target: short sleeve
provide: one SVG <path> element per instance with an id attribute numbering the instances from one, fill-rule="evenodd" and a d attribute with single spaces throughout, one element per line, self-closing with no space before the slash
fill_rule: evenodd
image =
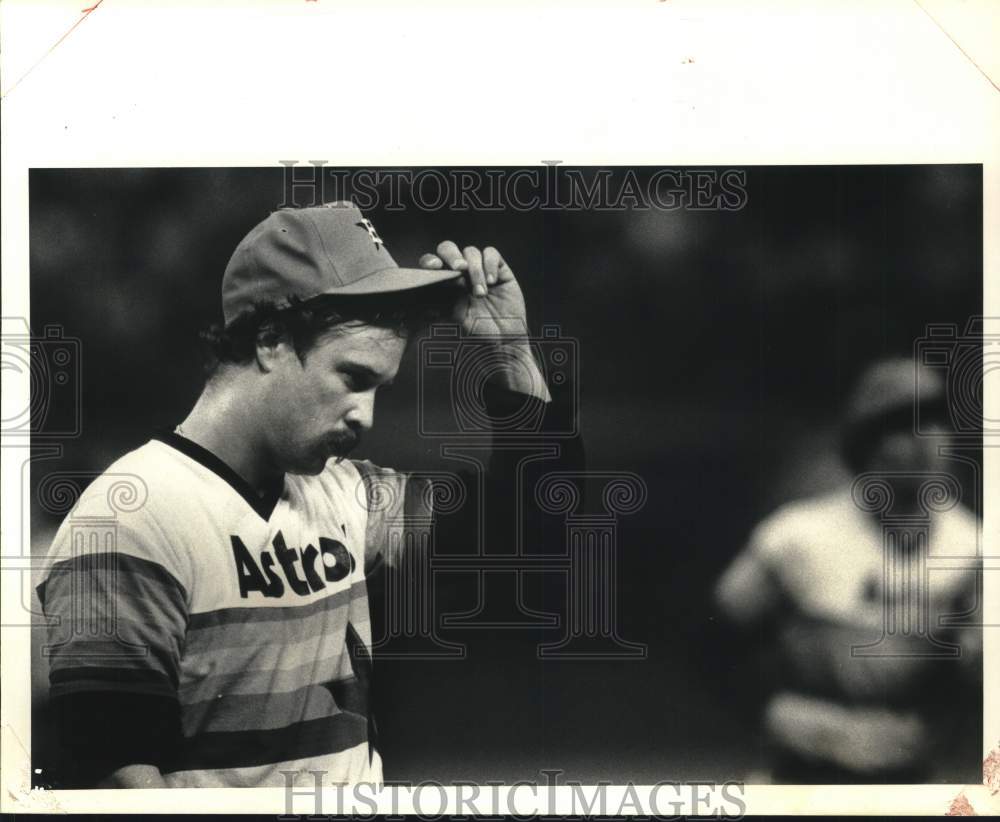
<path id="1" fill-rule="evenodd" d="M 180 661 L 188 613 L 188 592 L 179 577 L 173 546 L 165 545 L 165 537 L 150 516 L 132 514 L 123 521 L 111 522 L 88 518 L 78 510 L 63 523 L 50 550 L 48 566 L 37 590 L 48 625 L 46 643 L 42 651 L 49 664 L 52 697 L 84 692 L 115 692 L 175 698 L 179 681 Z"/>
<path id="2" fill-rule="evenodd" d="M 744 548 L 726 569 L 716 588 L 716 601 L 732 620 L 741 623 L 752 622 L 773 610 L 780 600 L 782 590 L 775 567 L 782 550 L 781 530 L 776 524 L 776 514 L 759 524 L 751 533 Z"/>
<path id="3" fill-rule="evenodd" d="M 49 553 L 47 565 L 37 590 L 48 625 L 42 656 L 48 661 L 52 715 L 57 739 L 59 779 L 66 787 L 92 787 L 124 765 L 147 764 L 169 771 L 182 737 L 178 696 L 180 661 L 189 609 L 187 573 L 176 548 L 145 509 L 109 518 L 106 506 L 89 504 L 85 497 L 60 527 Z"/>
<path id="4" fill-rule="evenodd" d="M 794 540 L 790 538 L 794 528 L 793 517 L 791 513 L 784 509 L 778 509 L 759 523 L 751 532 L 747 541 L 746 551 L 764 566 L 779 565 L 786 557 Z"/>
<path id="5" fill-rule="evenodd" d="M 367 522 L 365 536 L 365 551 L 366 569 L 373 570 L 383 561 L 393 568 L 398 565 L 400 551 L 429 538 L 433 517 L 432 485 L 429 478 L 380 467 L 368 461 L 352 461 L 363 479 L 367 509 Z"/>

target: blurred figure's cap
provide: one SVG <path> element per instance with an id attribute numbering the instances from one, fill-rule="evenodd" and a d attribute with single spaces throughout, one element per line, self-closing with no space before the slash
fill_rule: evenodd
<path id="1" fill-rule="evenodd" d="M 904 357 L 879 361 L 870 366 L 859 378 L 846 404 L 844 423 L 849 428 L 856 428 L 878 419 L 882 419 L 906 409 L 913 409 L 917 404 L 937 406 L 943 404 L 945 397 L 945 384 L 939 373 Z"/>
<path id="2" fill-rule="evenodd" d="M 459 272 L 448 269 L 435 270 L 399 268 L 370 221 L 351 202 L 336 202 L 317 207 L 275 211 L 249 232 L 234 251 L 223 276 L 222 299 L 224 321 L 227 326 L 240 314 L 251 311 L 257 303 L 270 303 L 286 308 L 292 299 L 305 300 L 324 294 L 358 295 L 409 290 L 460 276 Z"/>

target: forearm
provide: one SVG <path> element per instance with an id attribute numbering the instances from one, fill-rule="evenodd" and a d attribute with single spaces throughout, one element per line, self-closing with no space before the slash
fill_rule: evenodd
<path id="1" fill-rule="evenodd" d="M 148 695 L 108 691 L 62 695 L 52 701 L 59 742 L 63 779 L 67 785 L 76 788 L 111 787 L 167 787 L 161 775 L 175 759 L 182 739 L 177 699 Z"/>
<path id="2" fill-rule="evenodd" d="M 745 630 L 756 629 L 776 607 L 779 594 L 775 583 L 766 566 L 757 559 L 749 549 L 734 560 L 717 584 L 714 591 L 715 603 L 724 616 L 733 624 Z"/>
<path id="3" fill-rule="evenodd" d="M 551 395 L 541 370 L 526 338 L 502 342 L 497 344 L 497 353 L 504 365 L 492 377 L 491 382 L 499 388 L 519 394 L 537 398 L 547 403 L 551 401 Z"/>
<path id="4" fill-rule="evenodd" d="M 540 525 L 541 516 L 533 497 L 534 483 L 542 472 L 554 471 L 584 472 L 585 464 L 582 440 L 577 431 L 576 414 L 577 398 L 571 375 L 551 392 L 534 390 L 537 385 L 545 386 L 538 368 L 537 377 L 520 379 L 508 369 L 498 369 L 510 378 L 488 380 L 484 393 L 485 417 L 495 421 L 521 420 L 516 428 L 497 424 L 492 432 L 495 441 L 487 462 L 480 463 L 481 478 L 470 472 L 462 480 L 470 496 L 458 510 L 441 514 L 430 505 L 436 494 L 427 486 L 436 480 L 416 472 L 404 474 L 363 461 L 353 461 L 365 484 L 364 494 L 369 506 L 366 534 L 366 573 L 375 573 L 383 562 L 387 568 L 399 567 L 401 545 L 420 545 L 432 521 L 437 545 L 462 546 L 471 553 L 487 548 L 479 543 L 482 535 L 480 516 L 485 512 L 494 523 L 513 522 L 519 509 L 532 523 L 525 524 L 525 532 L 532 532 L 532 524 Z M 396 541 L 397 549 L 389 551 L 388 529 L 402 525 L 413 538 Z M 486 535 L 508 546 L 514 535 L 501 528 L 491 528 Z M 524 466 L 524 456 L 542 456 L 540 460 Z M 480 486 L 486 497 L 478 502 L 472 496 Z M 443 497 L 451 497 L 453 492 L 443 489 Z"/>
<path id="5" fill-rule="evenodd" d="M 169 787 L 158 768 L 152 765 L 127 765 L 116 770 L 98 782 L 97 788 L 165 788 Z"/>

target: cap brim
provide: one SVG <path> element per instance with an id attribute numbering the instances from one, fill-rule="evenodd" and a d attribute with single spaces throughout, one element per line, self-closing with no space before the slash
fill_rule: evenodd
<path id="1" fill-rule="evenodd" d="M 411 290 L 462 277 L 464 272 L 448 269 L 438 269 L 389 268 L 375 272 L 348 285 L 334 288 L 323 293 L 332 294 L 357 295 L 394 292 Z"/>

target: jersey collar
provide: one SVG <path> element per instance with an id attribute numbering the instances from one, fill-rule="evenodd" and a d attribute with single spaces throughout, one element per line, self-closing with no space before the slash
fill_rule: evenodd
<path id="1" fill-rule="evenodd" d="M 263 520 L 268 520 L 279 500 L 284 486 L 284 476 L 274 482 L 261 495 L 240 475 L 224 461 L 208 450 L 172 430 L 163 430 L 155 433 L 153 438 L 179 451 L 213 472 L 232 487 Z"/>

